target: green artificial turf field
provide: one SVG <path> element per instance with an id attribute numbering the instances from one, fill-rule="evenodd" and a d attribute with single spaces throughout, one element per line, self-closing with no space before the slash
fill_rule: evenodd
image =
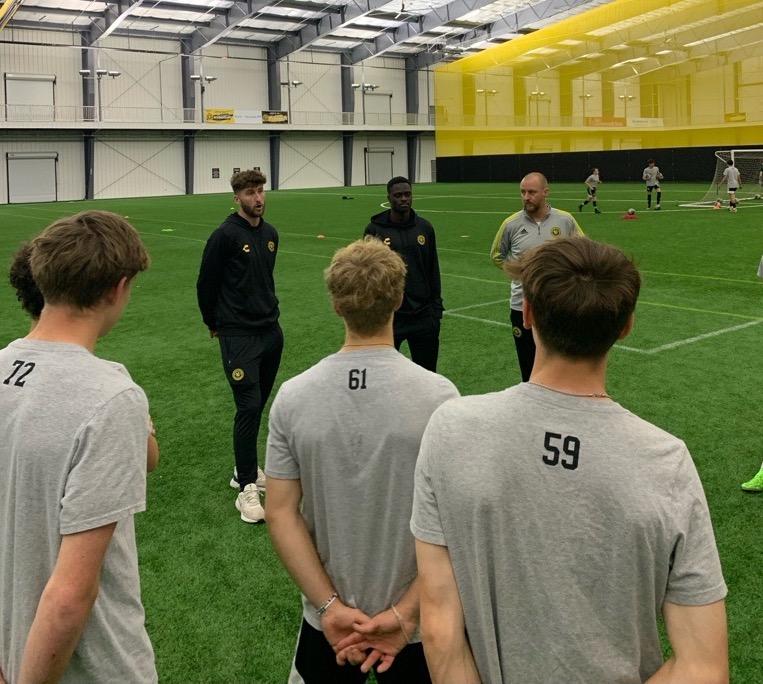
<path id="1" fill-rule="evenodd" d="M 96 207 L 126 215 L 140 232 L 153 258 L 150 270 L 138 277 L 125 316 L 98 348 L 99 355 L 123 362 L 147 392 L 161 450 L 160 468 L 148 478 L 148 510 L 137 518 L 144 601 L 162 683 L 285 683 L 301 615 L 298 592 L 275 557 L 264 525 L 252 526 L 240 522 L 230 487 L 232 399 L 220 366 L 218 347 L 202 324 L 195 302 L 195 280 L 205 239 L 234 205 L 229 194 L 0 206 L 0 262 L 5 270 L 17 245 L 61 216 Z M 678 202 L 701 198 L 707 186 L 665 183 L 661 212 L 646 212 L 643 184 L 604 184 L 598 189 L 602 215 L 576 211 L 584 196 L 583 184 L 553 184 L 550 204 L 573 212 L 588 236 L 620 246 L 635 257 L 645 279 L 634 330 L 611 354 L 608 390 L 618 402 L 688 442 L 706 489 L 727 581 L 732 679 L 738 682 L 763 681 L 763 495 L 744 494 L 738 486 L 754 474 L 762 461 L 760 389 L 763 376 L 763 282 L 755 276 L 763 248 L 763 202 L 744 202 L 738 213 L 680 208 Z M 493 391 L 518 382 L 519 374 L 508 319 L 508 284 L 487 257 L 500 221 L 520 207 L 518 184 L 435 184 L 414 186 L 414 208 L 433 223 L 437 232 L 446 315 L 443 321 L 439 369 L 465 394 Z M 321 276 L 335 250 L 361 235 L 370 215 L 379 211 L 386 194 L 380 186 L 270 192 L 266 216 L 282 235 L 276 271 L 286 345 L 276 386 L 339 348 L 344 328 L 331 309 Z M 4 277 L 0 289 L 0 346 L 25 333 L 28 325 Z M 638 220 L 620 219 L 630 206 L 637 210 Z M 264 455 L 266 421 L 259 440 Z"/>

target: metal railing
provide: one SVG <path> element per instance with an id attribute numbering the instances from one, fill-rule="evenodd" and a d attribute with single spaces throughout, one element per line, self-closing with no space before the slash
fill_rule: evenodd
<path id="1" fill-rule="evenodd" d="M 0 105 L 0 123 L 94 123 L 123 124 L 127 127 L 131 124 L 163 124 L 167 125 L 200 123 L 201 117 L 198 109 L 190 108 L 155 108 L 112 106 L 104 106 L 100 109 L 96 106 Z M 323 128 L 340 128 L 346 126 L 361 126 L 366 125 L 376 127 L 404 128 L 410 126 L 430 126 L 434 123 L 429 114 L 330 112 L 326 111 L 316 112 L 293 111 L 289 118 L 289 124 L 294 125 Z"/>

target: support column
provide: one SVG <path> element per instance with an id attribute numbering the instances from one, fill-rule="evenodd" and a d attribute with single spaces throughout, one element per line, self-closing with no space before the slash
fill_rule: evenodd
<path id="1" fill-rule="evenodd" d="M 341 57 L 340 78 L 341 101 L 342 111 L 342 125 L 354 124 L 355 100 L 355 92 L 352 88 L 354 70 L 349 54 L 342 53 Z"/>
<path id="2" fill-rule="evenodd" d="M 275 49 L 269 47 L 267 59 L 267 76 L 268 98 L 268 105 L 271 110 L 281 110 L 281 89 L 280 66 Z"/>
<path id="3" fill-rule="evenodd" d="M 84 166 L 85 186 L 85 195 L 84 199 L 89 200 L 94 199 L 94 165 L 95 143 L 95 131 L 84 131 L 83 136 Z"/>
<path id="4" fill-rule="evenodd" d="M 343 132 L 342 140 L 343 144 L 344 179 L 344 185 L 348 187 L 352 186 L 353 164 L 353 154 L 354 132 Z"/>
<path id="5" fill-rule="evenodd" d="M 416 67 L 416 60 L 412 57 L 406 57 L 405 62 L 405 81 L 406 103 L 406 111 L 408 115 L 408 125 L 418 124 L 419 106 L 419 84 L 418 71 Z"/>
<path id="6" fill-rule="evenodd" d="M 185 176 L 185 191 L 188 196 L 194 194 L 194 179 L 195 157 L 195 131 L 186 131 L 184 134 L 184 154 Z"/>
<path id="7" fill-rule="evenodd" d="M 181 40 L 181 57 L 180 61 L 181 73 L 183 120 L 186 123 L 194 123 L 196 119 L 195 111 L 196 107 L 195 89 L 195 85 L 190 76 L 194 73 L 193 62 L 192 47 L 190 41 Z"/>
<path id="8" fill-rule="evenodd" d="M 412 184 L 418 181 L 418 163 L 420 144 L 420 132 L 407 132 L 407 155 L 408 177 Z"/>
<path id="9" fill-rule="evenodd" d="M 83 120 L 90 121 L 95 120 L 96 116 L 95 111 L 95 71 L 96 67 L 95 50 L 89 48 L 95 37 L 92 29 L 80 32 L 81 40 L 81 44 L 83 48 L 81 56 L 81 68 L 89 70 L 91 76 L 82 78 L 82 90 Z"/>
<path id="10" fill-rule="evenodd" d="M 269 137 L 270 159 L 270 173 L 269 177 L 271 189 L 276 190 L 279 188 L 280 153 L 280 132 L 272 132 Z"/>

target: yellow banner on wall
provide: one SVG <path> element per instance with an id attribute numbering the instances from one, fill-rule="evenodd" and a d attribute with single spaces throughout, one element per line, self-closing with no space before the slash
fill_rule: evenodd
<path id="1" fill-rule="evenodd" d="M 205 123 L 212 124 L 231 124 L 235 123 L 235 113 L 233 109 L 205 109 L 204 112 L 205 116 L 204 117 Z"/>

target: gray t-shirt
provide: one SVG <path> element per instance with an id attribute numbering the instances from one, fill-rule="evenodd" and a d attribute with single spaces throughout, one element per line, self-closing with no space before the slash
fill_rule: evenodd
<path id="1" fill-rule="evenodd" d="M 655 187 L 659 185 L 659 178 L 660 172 L 658 166 L 649 167 L 649 166 L 644 169 L 643 173 L 643 177 L 646 182 L 646 187 Z"/>
<path id="2" fill-rule="evenodd" d="M 148 407 L 145 395 L 124 370 L 77 345 L 17 339 L 0 353 L 0 498 L 0 668 L 11 683 L 18 678 L 24 647 L 41 595 L 55 567 L 63 535 L 74 534 L 117 522 L 102 568 L 99 593 L 62 682 L 74 684 L 125 682 L 145 684 L 157 681 L 153 650 L 144 625 L 133 518 L 134 514 L 145 509 L 147 424 Z"/>
<path id="3" fill-rule="evenodd" d="M 705 605 L 724 598 L 726 592 L 705 497 L 694 465 L 684 443 L 612 402 L 569 396 L 526 383 L 498 393 L 463 398 L 446 404 L 433 415 L 424 436 L 418 462 L 411 530 L 419 540 L 448 547 L 464 611 L 466 628 L 482 682 L 510 684 L 638 684 L 649 677 L 663 664 L 656 621 L 664 601 L 686 605 Z"/>
<path id="4" fill-rule="evenodd" d="M 342 601 L 373 616 L 397 601 L 417 574 L 413 536 L 409 529 L 413 492 L 413 476 L 422 434 L 433 411 L 444 402 L 459 395 L 454 385 L 448 379 L 419 367 L 395 350 L 383 349 L 335 353 L 281 386 L 271 408 L 265 472 L 269 477 L 301 480 L 304 517 L 322 562 Z M 316 630 L 322 627 L 314 607 L 303 597 L 304 617 Z"/>
<path id="5" fill-rule="evenodd" d="M 491 251 L 491 259 L 501 269 L 504 261 L 517 259 L 522 253 L 549 240 L 563 236 L 584 235 L 582 230 L 573 216 L 567 212 L 550 207 L 547 215 L 538 223 L 523 210 L 513 214 L 504 220 L 495 236 Z M 512 280 L 510 308 L 518 311 L 522 309 L 523 290 L 520 282 Z"/>
<path id="6" fill-rule="evenodd" d="M 728 190 L 730 191 L 738 189 L 740 186 L 740 172 L 736 167 L 728 166 L 723 172 L 723 177 L 726 181 Z"/>

